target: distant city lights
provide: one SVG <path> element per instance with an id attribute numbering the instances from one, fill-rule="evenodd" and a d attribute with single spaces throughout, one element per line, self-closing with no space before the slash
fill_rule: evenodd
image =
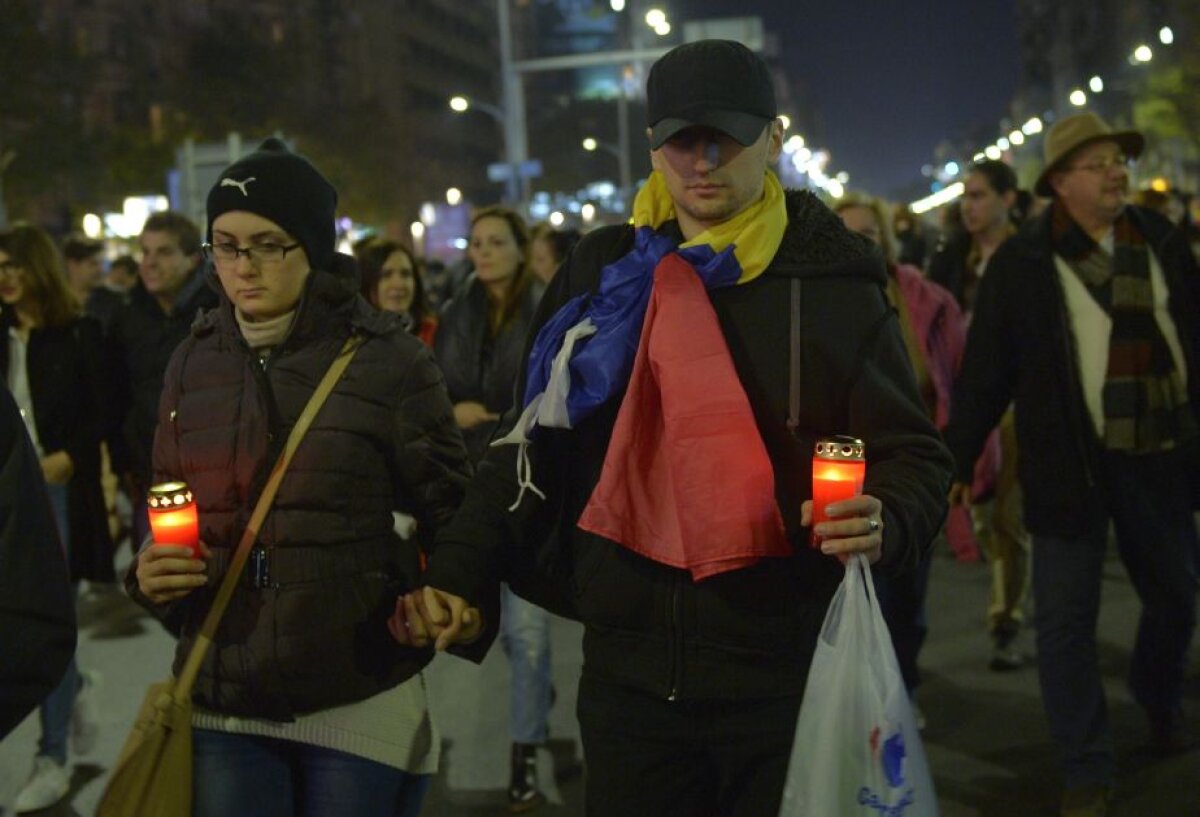
<path id="1" fill-rule="evenodd" d="M 961 196 L 965 187 L 962 182 L 956 182 L 929 196 L 914 202 L 909 206 L 913 213 L 919 215 L 950 202 Z"/>

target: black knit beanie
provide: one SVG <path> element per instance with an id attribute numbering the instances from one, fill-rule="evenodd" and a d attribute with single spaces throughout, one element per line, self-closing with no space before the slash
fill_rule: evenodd
<path id="1" fill-rule="evenodd" d="M 307 159 L 290 151 L 281 140 L 273 137 L 267 139 L 253 152 L 226 168 L 207 196 L 208 240 L 212 241 L 212 226 L 215 219 L 226 211 L 248 211 L 271 220 L 302 244 L 312 269 L 330 270 L 336 247 L 335 216 L 337 201 L 336 190 Z"/>

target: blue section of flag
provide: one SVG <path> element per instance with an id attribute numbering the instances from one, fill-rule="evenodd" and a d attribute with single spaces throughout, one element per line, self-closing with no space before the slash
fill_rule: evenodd
<path id="1" fill-rule="evenodd" d="M 654 280 L 653 272 L 660 260 L 677 247 L 676 241 L 648 227 L 641 227 L 636 230 L 634 246 L 631 251 L 602 270 L 599 287 L 594 296 L 580 295 L 565 303 L 541 329 L 532 347 L 527 367 L 527 382 L 523 399 L 525 407 L 547 388 L 554 359 L 561 348 L 566 330 L 589 317 L 598 331 L 579 343 L 569 365 L 571 386 L 567 400 L 567 411 L 572 427 L 626 386 L 630 377 Z M 678 250 L 679 255 L 691 264 L 708 290 L 735 284 L 743 274 L 732 244 L 717 254 L 707 244 Z"/>

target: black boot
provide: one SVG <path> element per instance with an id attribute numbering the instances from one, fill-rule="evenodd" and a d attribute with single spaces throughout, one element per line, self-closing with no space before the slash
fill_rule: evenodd
<path id="1" fill-rule="evenodd" d="M 545 797 L 538 788 L 536 760 L 537 746 L 530 744 L 513 743 L 511 755 L 511 780 L 508 792 L 510 811 L 516 813 L 532 810 L 545 801 Z"/>

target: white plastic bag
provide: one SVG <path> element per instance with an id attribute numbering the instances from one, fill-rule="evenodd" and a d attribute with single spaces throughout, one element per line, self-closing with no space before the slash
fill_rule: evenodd
<path id="1" fill-rule="evenodd" d="M 858 555 L 847 562 L 845 577 L 830 605 L 814 655 L 800 711 L 779 817 L 936 817 L 938 810 L 935 791 L 893 646 L 876 599 L 867 560 Z"/>

